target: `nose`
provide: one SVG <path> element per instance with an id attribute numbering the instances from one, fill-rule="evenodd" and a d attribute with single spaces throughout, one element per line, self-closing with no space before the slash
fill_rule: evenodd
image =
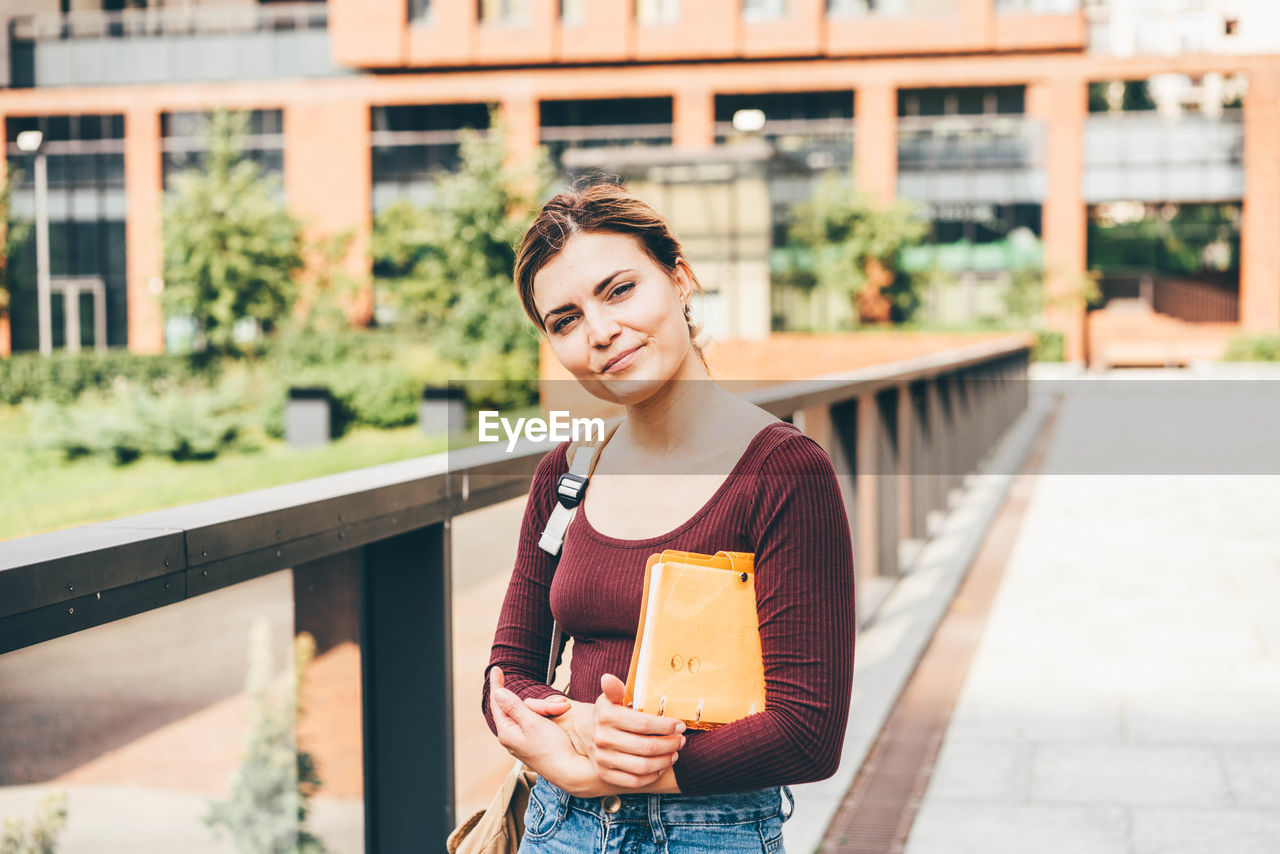
<path id="1" fill-rule="evenodd" d="M 608 310 L 588 308 L 584 313 L 583 320 L 589 343 L 593 346 L 599 348 L 605 348 L 615 339 L 620 332 L 620 325 Z"/>

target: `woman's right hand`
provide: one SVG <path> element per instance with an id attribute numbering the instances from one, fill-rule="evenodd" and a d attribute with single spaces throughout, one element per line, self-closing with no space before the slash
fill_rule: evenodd
<path id="1" fill-rule="evenodd" d="M 641 788 L 655 783 L 678 758 L 678 752 L 685 744 L 685 724 L 679 720 L 636 711 L 624 705 L 625 684 L 616 677 L 607 673 L 601 676 L 601 694 L 592 708 L 588 726 L 577 725 L 577 737 L 589 745 L 588 757 L 602 782 L 624 788 Z"/>
<path id="2" fill-rule="evenodd" d="M 685 742 L 683 721 L 634 711 L 623 704 L 625 685 L 614 676 L 605 673 L 601 680 L 602 693 L 594 704 L 568 700 L 561 695 L 541 699 L 529 698 L 523 702 L 533 711 L 554 721 L 568 736 L 575 750 L 591 761 L 592 767 L 602 781 L 623 788 L 639 788 L 652 784 L 676 759 Z"/>

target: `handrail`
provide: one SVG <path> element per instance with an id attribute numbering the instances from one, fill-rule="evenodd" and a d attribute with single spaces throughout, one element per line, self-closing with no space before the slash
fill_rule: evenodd
<path id="1" fill-rule="evenodd" d="M 500 449 L 479 446 L 406 461 L 386 464 L 86 526 L 0 542 L 0 653 L 96 625 L 403 533 L 522 494 L 547 447 L 538 446 L 507 455 Z M 778 416 L 854 399 L 1025 351 L 1029 344 L 1021 337 L 977 344 L 939 354 L 756 389 L 742 396 Z M 113 591 L 131 587 L 126 602 L 113 603 Z"/>
<path id="2" fill-rule="evenodd" d="M 355 619 L 334 630 L 359 644 L 365 851 L 392 851 L 438 847 L 455 822 L 451 518 L 524 494 L 548 445 L 525 442 L 508 455 L 503 448 L 478 446 L 0 543 L 0 654 L 155 609 L 280 570 L 293 570 L 295 627 L 299 630 L 329 629 L 331 602 L 350 602 Z M 827 450 L 838 473 L 854 476 L 841 486 L 854 537 L 859 582 L 898 574 L 899 546 L 905 540 L 927 537 L 929 512 L 946 510 L 951 489 L 959 488 L 1027 404 L 1026 371 L 1031 341 L 1020 334 L 887 364 L 754 389 L 743 396 L 778 416 L 787 416 Z"/>

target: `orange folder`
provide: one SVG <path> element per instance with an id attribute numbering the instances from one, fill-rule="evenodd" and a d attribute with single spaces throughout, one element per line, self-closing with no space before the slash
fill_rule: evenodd
<path id="1" fill-rule="evenodd" d="M 755 596 L 753 554 L 722 551 L 713 556 L 669 549 L 648 559 L 638 629 L 626 683 L 625 699 L 635 710 L 682 719 L 688 728 L 707 731 L 765 709 L 765 684 Z"/>

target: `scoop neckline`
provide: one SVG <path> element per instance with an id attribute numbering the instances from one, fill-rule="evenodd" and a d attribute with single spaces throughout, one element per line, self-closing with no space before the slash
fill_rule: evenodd
<path id="1" fill-rule="evenodd" d="M 575 522 L 580 521 L 586 533 L 593 539 L 605 545 L 622 548 L 637 548 L 649 546 L 670 540 L 683 533 L 695 524 L 719 501 L 722 496 L 740 475 L 740 470 L 752 456 L 757 446 L 770 431 L 780 426 L 797 429 L 788 422 L 779 420 L 765 425 L 751 439 L 732 469 L 709 499 L 690 517 L 671 531 L 656 536 L 639 539 L 624 539 L 611 536 L 598 531 L 587 517 L 585 504 L 580 505 L 581 512 L 575 514 Z"/>

